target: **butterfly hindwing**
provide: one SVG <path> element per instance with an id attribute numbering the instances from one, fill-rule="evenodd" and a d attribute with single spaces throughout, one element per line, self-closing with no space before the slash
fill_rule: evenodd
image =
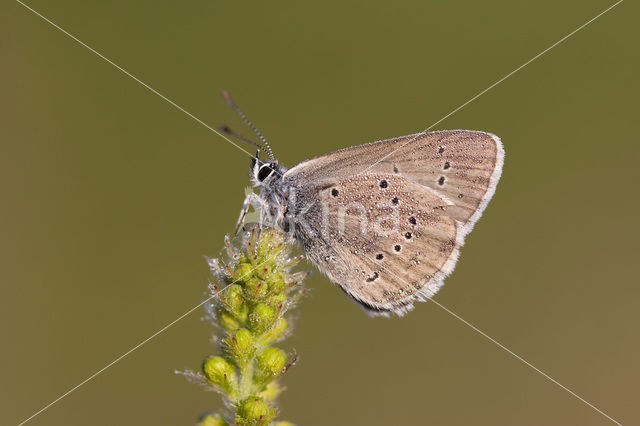
<path id="1" fill-rule="evenodd" d="M 437 291 L 446 273 L 450 272 L 457 257 L 459 226 L 446 212 L 451 203 L 430 189 L 392 173 L 388 174 L 370 174 L 350 177 L 330 178 L 301 187 L 295 199 L 302 200 L 297 208 L 300 213 L 296 227 L 296 238 L 302 242 L 309 259 L 334 282 L 340 285 L 345 292 L 373 313 L 403 312 L 411 308 L 413 301 L 429 297 Z M 310 199 L 318 200 L 310 206 L 302 204 Z"/>

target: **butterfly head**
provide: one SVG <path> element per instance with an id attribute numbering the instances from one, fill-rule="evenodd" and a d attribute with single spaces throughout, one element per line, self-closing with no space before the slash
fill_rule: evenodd
<path id="1" fill-rule="evenodd" d="M 267 186 L 273 182 L 281 178 L 282 174 L 284 171 L 283 167 L 279 165 L 277 161 L 261 161 L 258 156 L 259 152 L 252 158 L 250 172 L 252 182 L 254 187 Z"/>

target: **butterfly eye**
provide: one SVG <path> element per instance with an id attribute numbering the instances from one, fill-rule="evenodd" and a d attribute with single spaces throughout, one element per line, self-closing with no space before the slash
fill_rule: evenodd
<path id="1" fill-rule="evenodd" d="M 273 171 L 273 170 L 270 165 L 265 165 L 260 168 L 258 172 L 257 179 L 260 182 L 264 181 Z"/>

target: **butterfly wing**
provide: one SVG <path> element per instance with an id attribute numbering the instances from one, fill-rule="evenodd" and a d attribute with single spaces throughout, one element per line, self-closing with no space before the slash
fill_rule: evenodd
<path id="1" fill-rule="evenodd" d="M 504 152 L 500 139 L 495 135 L 480 131 L 458 130 L 447 130 L 415 134 L 371 143 L 344 149 L 305 161 L 293 167 L 284 174 L 283 179 L 294 184 L 319 180 L 329 177 L 343 177 L 355 175 L 363 172 L 370 173 L 394 173 L 434 190 L 451 201 L 456 206 L 449 209 L 448 214 L 465 225 L 463 229 L 467 234 L 479 218 L 495 191 L 502 169 Z"/>
<path id="2" fill-rule="evenodd" d="M 442 284 L 443 279 L 452 271 L 465 236 L 479 217 L 493 194 L 501 172 L 503 157 L 502 145 L 496 136 L 482 132 L 457 130 L 424 133 L 353 147 L 300 163 L 285 173 L 283 179 L 296 193 L 291 206 L 297 213 L 296 237 L 302 244 L 310 260 L 349 295 L 373 313 L 403 313 L 412 308 L 413 301 L 431 297 Z"/>
<path id="3" fill-rule="evenodd" d="M 309 259 L 324 273 L 350 296 L 374 314 L 385 314 L 391 311 L 401 314 L 411 309 L 413 301 L 427 298 L 436 293 L 446 275 L 453 269 L 460 244 L 461 224 L 446 214 L 451 202 L 423 186 L 396 174 L 369 174 L 354 177 L 327 179 L 301 187 L 295 197 L 297 215 L 295 235 L 302 243 Z"/>

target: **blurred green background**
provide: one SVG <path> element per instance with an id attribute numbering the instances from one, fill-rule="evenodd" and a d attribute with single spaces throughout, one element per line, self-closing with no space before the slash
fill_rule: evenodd
<path id="1" fill-rule="evenodd" d="M 17 424 L 202 300 L 209 274 L 202 255 L 215 255 L 234 226 L 248 180 L 249 157 L 14 1 L 0 5 L 1 48 L 0 155 L 0 281 L 1 285 L 0 424 Z M 457 268 L 436 299 L 623 424 L 639 424 L 640 288 L 637 274 L 639 198 L 638 94 L 638 6 L 628 0 L 437 126 L 441 129 L 467 128 L 490 131 L 503 138 L 507 160 L 496 195 L 465 245 Z M 218 93 L 226 87 L 269 140 L 285 165 L 344 147 L 422 130 L 613 3 L 608 1 L 554 2 L 468 1 L 324 2 L 116 1 L 103 2 L 30 0 L 29 5 L 210 125 L 228 124 L 248 134 Z M 282 417 L 302 425 L 539 425 L 543 424 L 600 425 L 610 421 L 432 303 L 423 303 L 404 318 L 370 319 L 318 272 L 307 281 L 313 292 L 301 305 L 296 333 L 285 345 L 298 351 L 300 362 L 283 378 Z M 173 374 L 174 369 L 194 367 L 215 350 L 208 340 L 212 330 L 199 309 L 31 421 L 34 425 L 192 425 L 203 410 L 220 408 L 219 398 Z"/>

